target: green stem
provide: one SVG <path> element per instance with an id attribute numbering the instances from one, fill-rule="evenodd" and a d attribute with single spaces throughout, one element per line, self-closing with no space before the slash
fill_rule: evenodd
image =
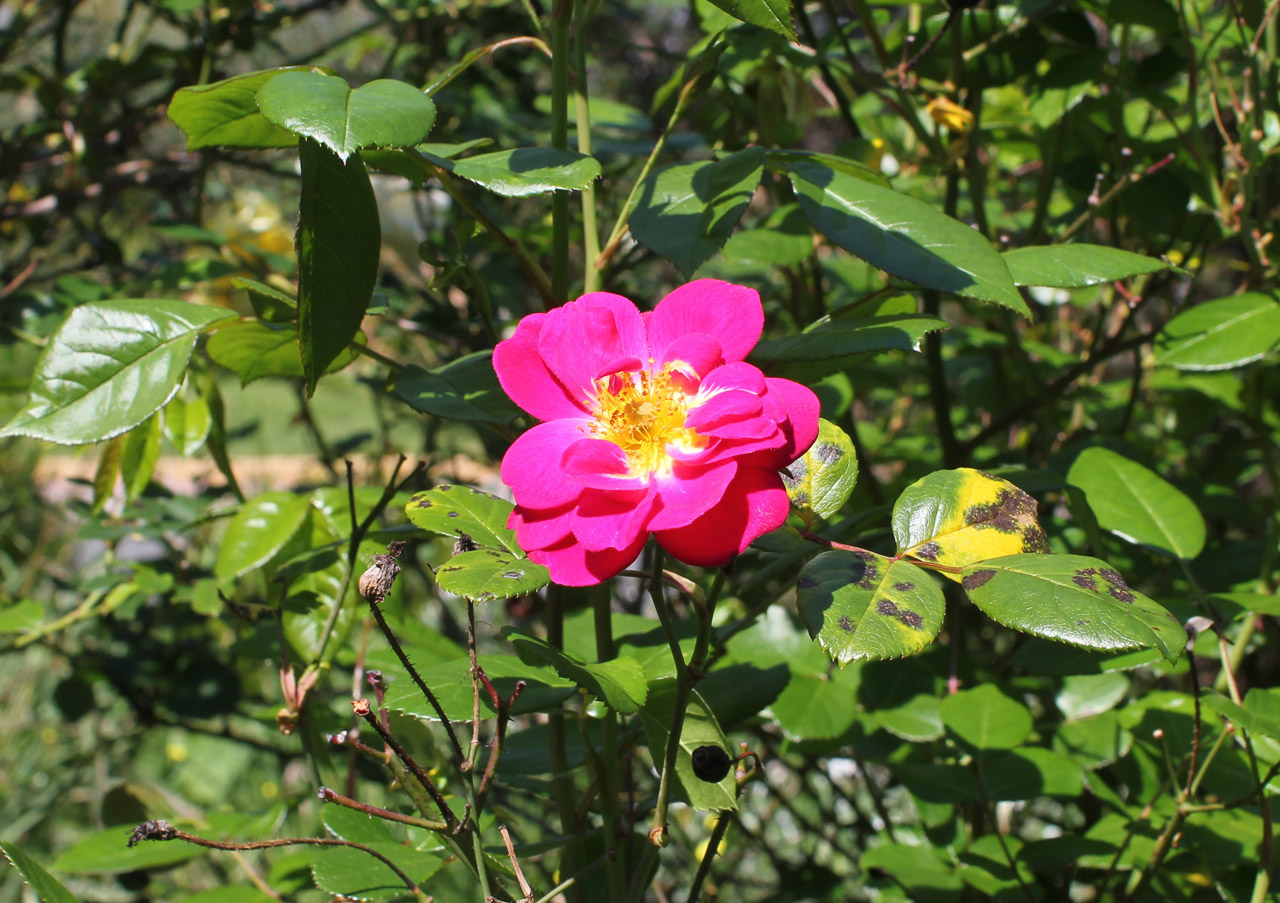
<path id="1" fill-rule="evenodd" d="M 573 61 L 576 84 L 574 92 L 576 116 L 577 151 L 590 156 L 592 149 L 588 93 L 585 37 L 590 16 L 598 6 L 594 3 L 584 12 L 581 0 L 573 0 L 573 20 L 575 28 Z M 583 288 L 584 293 L 598 291 L 601 283 L 600 272 L 593 264 L 600 252 L 596 207 L 597 201 L 595 183 L 593 182 L 580 191 L 583 228 L 584 283 Z"/>
<path id="2" fill-rule="evenodd" d="M 621 901 L 625 896 L 625 857 L 618 854 L 616 847 L 623 838 L 620 829 L 617 722 L 616 712 L 609 708 L 602 720 L 602 750 L 600 755 L 592 757 L 599 789 L 598 794 L 605 833 L 606 873 L 611 899 Z M 596 587 L 592 594 L 597 660 L 604 663 L 615 657 L 612 629 L 611 593 L 607 587 Z M 583 731 L 587 750 L 592 750 L 590 739 Z"/>
<path id="3" fill-rule="evenodd" d="M 548 741 L 552 775 L 552 788 L 562 835 L 569 838 L 563 849 L 560 873 L 574 874 L 579 870 L 581 859 L 581 844 L 577 837 L 577 825 L 571 776 L 568 769 L 565 733 L 565 716 L 561 710 L 549 714 L 549 736 Z M 547 642 L 556 649 L 563 649 L 563 607 L 568 590 L 553 584 L 547 591 Z M 567 895 L 571 903 L 581 903 L 585 899 L 581 886 L 573 885 Z"/>
<path id="4" fill-rule="evenodd" d="M 686 903 L 697 903 L 701 892 L 702 886 L 707 877 L 721 841 L 733 819 L 733 811 L 726 810 L 721 812 L 710 836 L 707 848 L 700 862 L 689 891 Z"/>
<path id="5" fill-rule="evenodd" d="M 552 12 L 551 33 L 552 63 L 551 110 L 551 145 L 557 149 L 567 149 L 567 117 L 570 67 L 569 40 L 573 4 L 573 0 L 555 0 Z M 553 195 L 552 208 L 553 223 L 551 289 L 555 304 L 563 304 L 568 298 L 569 221 L 567 192 L 557 192 Z"/>
<path id="6" fill-rule="evenodd" d="M 478 830 L 472 830 L 473 852 L 476 861 L 478 881 L 480 885 L 481 899 L 486 900 L 491 898 L 487 867 L 484 857 L 482 841 Z"/>

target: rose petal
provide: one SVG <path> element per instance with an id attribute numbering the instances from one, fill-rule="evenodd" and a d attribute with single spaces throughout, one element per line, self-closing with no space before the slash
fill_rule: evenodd
<path id="1" fill-rule="evenodd" d="M 634 303 L 619 295 L 600 292 L 586 295 L 547 314 L 539 335 L 538 350 L 550 371 L 568 390 L 573 397 L 590 410 L 596 394 L 595 380 L 608 373 L 611 366 L 628 366 L 628 362 L 647 360 L 650 356 L 642 319 Z"/>
<path id="2" fill-rule="evenodd" d="M 580 416 L 576 419 L 562 419 L 536 425 L 516 439 L 503 458 L 500 474 L 503 482 L 511 488 L 518 504 L 532 509 L 552 509 L 575 500 L 582 490 L 582 485 L 571 480 L 560 466 L 562 455 L 571 444 L 584 438 L 587 421 Z"/>
<path id="3" fill-rule="evenodd" d="M 603 490 L 629 490 L 644 489 L 646 484 L 643 479 L 632 474 L 629 462 L 622 450 L 615 444 L 606 440 L 590 438 L 580 438 L 563 449 L 560 459 L 560 469 L 572 480 L 580 486 Z"/>
<path id="4" fill-rule="evenodd" d="M 651 489 L 618 493 L 586 492 L 576 507 L 572 520 L 572 533 L 589 550 L 624 549 L 647 537 L 650 515 L 657 501 L 656 493 Z"/>
<path id="5" fill-rule="evenodd" d="M 557 546 L 533 551 L 528 554 L 530 559 L 549 568 L 554 583 L 567 586 L 585 586 L 597 584 L 613 576 L 636 560 L 643 548 L 647 534 L 624 550 L 591 551 L 572 538 Z"/>
<path id="6" fill-rule="evenodd" d="M 737 462 L 730 460 L 708 466 L 674 463 L 669 475 L 654 474 L 654 483 L 660 504 L 649 523 L 649 529 L 653 531 L 672 529 L 688 525 L 719 503 L 734 479 L 737 469 Z"/>
<path id="7" fill-rule="evenodd" d="M 772 409 L 779 412 L 776 416 L 787 438 L 787 442 L 778 448 L 765 466 L 769 469 L 781 469 L 809 449 L 817 437 L 820 403 L 815 393 L 807 387 L 790 380 L 779 378 L 768 378 L 764 402 L 767 416 Z"/>
<path id="8" fill-rule="evenodd" d="M 656 307 L 646 322 L 650 344 L 655 359 L 663 359 L 669 347 L 683 336 L 692 333 L 706 333 L 719 341 L 724 359 L 729 362 L 742 361 L 759 340 L 763 330 L 764 316 L 758 293 L 753 289 L 713 279 L 700 279 L 686 284 L 667 295 Z"/>
<path id="9" fill-rule="evenodd" d="M 539 420 L 548 421 L 566 417 L 579 417 L 588 411 L 584 402 L 577 401 L 551 373 L 538 350 L 539 336 L 546 314 L 532 314 L 521 320 L 513 336 L 498 343 L 493 354 L 493 365 L 503 390 L 520 407 Z"/>
<path id="10" fill-rule="evenodd" d="M 690 333 L 680 337 L 670 344 L 661 356 L 655 360 L 654 370 L 661 370 L 665 365 L 671 364 L 674 372 L 685 377 L 690 389 L 696 389 L 702 378 L 718 368 L 722 369 L 723 357 L 720 343 L 712 336 L 702 333 Z"/>
<path id="11" fill-rule="evenodd" d="M 718 505 L 687 526 L 655 533 L 656 538 L 668 552 L 681 561 L 695 566 L 718 566 L 726 564 L 736 554 L 740 554 L 758 537 L 780 526 L 786 519 L 789 503 L 781 478 L 777 473 L 753 468 L 742 468 Z"/>
<path id="12" fill-rule="evenodd" d="M 554 509 L 542 510 L 527 509 L 517 505 L 513 510 L 507 521 L 508 528 L 516 531 L 519 546 L 527 553 L 531 551 L 556 545 L 572 535 L 573 516 L 576 504 L 572 502 Z"/>

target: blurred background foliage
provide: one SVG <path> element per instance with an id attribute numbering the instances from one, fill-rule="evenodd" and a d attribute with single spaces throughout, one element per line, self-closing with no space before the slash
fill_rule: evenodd
<path id="1" fill-rule="evenodd" d="M 589 199 L 607 232 L 694 71 L 705 70 L 658 163 L 707 160 L 752 145 L 826 152 L 869 166 L 1008 249 L 1074 240 L 1135 251 L 1174 265 L 1129 280 L 1028 289 L 1032 319 L 898 282 L 812 233 L 785 178 L 768 174 L 726 244 L 695 271 L 761 288 L 772 336 L 794 334 L 823 319 L 921 311 L 942 316 L 951 328 L 911 349 L 788 361 L 777 372 L 809 380 L 858 448 L 861 482 L 831 535 L 891 553 L 887 507 L 910 482 L 942 466 L 994 469 L 1035 496 L 1054 551 L 1102 555 L 1183 621 L 1213 603 L 1224 638 L 1201 632 L 1194 659 L 1170 666 L 1143 652 L 1107 658 L 1010 634 L 952 596 L 943 639 L 915 659 L 833 668 L 792 617 L 789 582 L 801 556 L 785 545 L 753 551 L 737 567 L 719 626 L 734 631 L 704 689 L 728 734 L 766 754 L 765 778 L 748 786 L 707 892 L 726 900 L 1266 899 L 1271 830 L 1266 790 L 1280 756 L 1275 723 L 1278 451 L 1274 236 L 1277 209 L 1276 5 L 1254 0 L 1091 0 L 939 5 L 824 0 L 795 6 L 795 41 L 696 1 L 602 6 L 578 40 L 590 79 L 593 153 L 604 169 Z M 312 660 L 325 609 L 323 580 L 343 581 L 322 555 L 345 538 L 347 457 L 367 512 L 401 453 L 430 462 L 404 491 L 447 479 L 498 489 L 495 466 L 515 432 L 507 420 L 426 417 L 396 392 L 395 361 L 431 369 L 493 347 L 483 310 L 502 328 L 538 305 L 510 249 L 436 185 L 375 177 L 385 248 L 363 356 L 321 382 L 308 403 L 299 376 L 201 349 L 179 397 L 206 428 L 166 434 L 154 473 L 135 463 L 136 486 L 93 488 L 103 452 L 0 439 L 0 823 L 5 837 L 48 866 L 84 901 L 317 900 L 308 853 L 209 854 L 188 846 L 125 854 L 111 840 L 146 817 L 184 818 L 221 838 L 318 835 L 317 782 L 346 786 L 374 805 L 394 803 L 378 769 L 315 745 L 321 733 L 346 727 L 353 668 L 396 665 L 367 620 L 341 623 L 342 646 L 309 701 L 309 730 L 282 735 L 280 670 Z M 389 76 L 436 89 L 435 142 L 548 145 L 550 68 L 537 43 L 492 44 L 540 32 L 549 10 L 538 2 L 3 0 L 0 16 L 0 416 L 20 409 L 42 345 L 72 308 L 108 297 L 172 297 L 262 315 L 236 277 L 291 290 L 298 181 L 294 151 L 191 151 L 164 111 L 176 89 L 275 65 L 327 65 L 354 84 Z M 1182 556 L 1094 516 L 1070 472 L 1082 448 L 1101 444 L 1158 473 L 1204 520 L 1203 552 Z M 275 558 L 272 578 L 247 573 L 228 595 L 214 579 L 220 545 L 239 500 L 210 451 L 220 442 L 246 496 L 269 490 L 314 494 L 305 528 Z M 427 572 L 449 544 L 421 543 L 388 607 L 392 623 L 424 662 L 456 659 L 465 633 L 457 598 L 441 598 Z M 548 838 L 546 743 L 531 718 L 514 727 L 501 813 L 518 836 Z M 1194 305 L 1251 291 L 1263 300 L 1263 324 L 1213 357 L 1182 359 L 1166 324 Z M 604 287 L 649 304 L 689 276 L 643 241 L 625 241 L 604 269 Z M 550 255 L 550 201 L 474 193 L 481 211 L 540 259 Z M 1237 746 L 1223 707 L 1192 715 L 1191 679 L 1225 693 L 1224 651 L 1251 706 L 1254 747 Z M 681 855 L 664 857 L 654 894 L 684 894 L 711 825 L 686 808 L 673 825 Z M 1185 774 L 1195 724 L 1200 751 L 1219 749 L 1198 798 L 1213 811 L 1182 813 L 1170 773 Z M 502 624 L 537 623 L 537 599 L 483 610 L 485 650 L 503 651 Z M 361 562 L 404 527 L 402 494 L 359 550 Z M 448 867 L 428 889 L 441 901 L 475 898 Z M 556 860 L 532 855 L 525 866 L 540 892 L 555 884 Z M 977 711 L 1009 722 L 977 740 L 964 731 Z M 637 234 L 658 206 L 651 180 L 630 223 Z M 0 898 L 24 900 L 17 872 L 0 873 Z M 433 735 L 407 717 L 397 729 L 429 750 Z M 615 607 L 641 613 L 639 589 L 622 588 Z M 577 217 L 571 273 L 588 264 Z M 1160 852 L 1160 836 L 1177 818 L 1181 843 Z M 636 794 L 652 794 L 648 772 L 636 764 Z M 291 621 L 274 616 L 284 582 Z M 493 50 L 456 71 L 469 52 Z"/>

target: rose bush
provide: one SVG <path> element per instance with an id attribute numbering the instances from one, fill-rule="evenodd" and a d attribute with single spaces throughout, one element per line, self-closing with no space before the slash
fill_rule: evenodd
<path id="1" fill-rule="evenodd" d="M 550 312 L 528 315 L 494 351 L 494 366 L 504 390 L 523 409 L 541 422 L 522 435 L 505 454 L 500 474 L 517 501 L 509 523 L 531 559 L 548 567 L 556 583 L 589 586 L 616 574 L 636 558 L 650 533 L 676 558 L 693 565 L 722 566 L 758 537 L 783 524 L 789 503 L 779 472 L 807 450 L 817 436 L 819 404 L 813 391 L 790 380 L 768 377 L 744 360 L 762 335 L 764 317 L 759 295 L 751 288 L 704 278 L 677 288 L 647 314 L 621 295 L 593 292 Z"/>

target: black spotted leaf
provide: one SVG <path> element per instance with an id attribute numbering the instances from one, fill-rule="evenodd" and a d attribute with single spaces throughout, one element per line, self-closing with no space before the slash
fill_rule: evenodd
<path id="1" fill-rule="evenodd" d="M 527 559 L 488 549 L 481 549 L 458 554 L 436 569 L 436 579 L 440 588 L 473 601 L 481 602 L 524 595 L 537 591 L 550 582 L 550 574 L 546 568 Z"/>
<path id="2" fill-rule="evenodd" d="M 863 551 L 832 550 L 819 555 L 803 567 L 797 580 L 797 603 L 799 614 L 811 636 L 818 640 L 831 658 L 842 665 L 855 660 L 896 658 L 917 653 L 932 642 L 942 624 L 945 606 L 941 590 L 930 576 L 914 565 Z"/>
<path id="3" fill-rule="evenodd" d="M 858 473 L 857 457 L 849 436 L 835 424 L 823 419 L 819 421 L 818 437 L 806 453 L 787 467 L 782 474 L 790 500 L 809 527 L 818 519 L 828 519 L 835 515 L 851 494 L 856 484 Z"/>
<path id="4" fill-rule="evenodd" d="M 970 600 L 998 623 L 1033 635 L 1104 651 L 1155 647 L 1170 663 L 1176 660 L 1187 638 L 1179 622 L 1156 602 L 1128 587 L 1123 577 L 1106 562 L 1086 556 L 1068 555 L 1017 554 L 972 564 L 964 569 L 962 585 Z"/>
<path id="5" fill-rule="evenodd" d="M 970 468 L 933 472 L 908 487 L 895 503 L 892 523 L 898 554 L 953 567 L 1007 555 L 1048 551 L 1047 537 L 1037 521 L 1037 502 L 1007 480 Z M 957 581 L 958 575 L 944 574 Z"/>
<path id="6" fill-rule="evenodd" d="M 412 524 L 429 532 L 457 538 L 460 533 L 467 534 L 477 546 L 510 552 L 516 555 L 522 555 L 513 530 L 508 529 L 506 524 L 513 507 L 512 503 L 472 487 L 449 484 L 442 484 L 415 494 L 406 505 L 406 515 Z"/>

